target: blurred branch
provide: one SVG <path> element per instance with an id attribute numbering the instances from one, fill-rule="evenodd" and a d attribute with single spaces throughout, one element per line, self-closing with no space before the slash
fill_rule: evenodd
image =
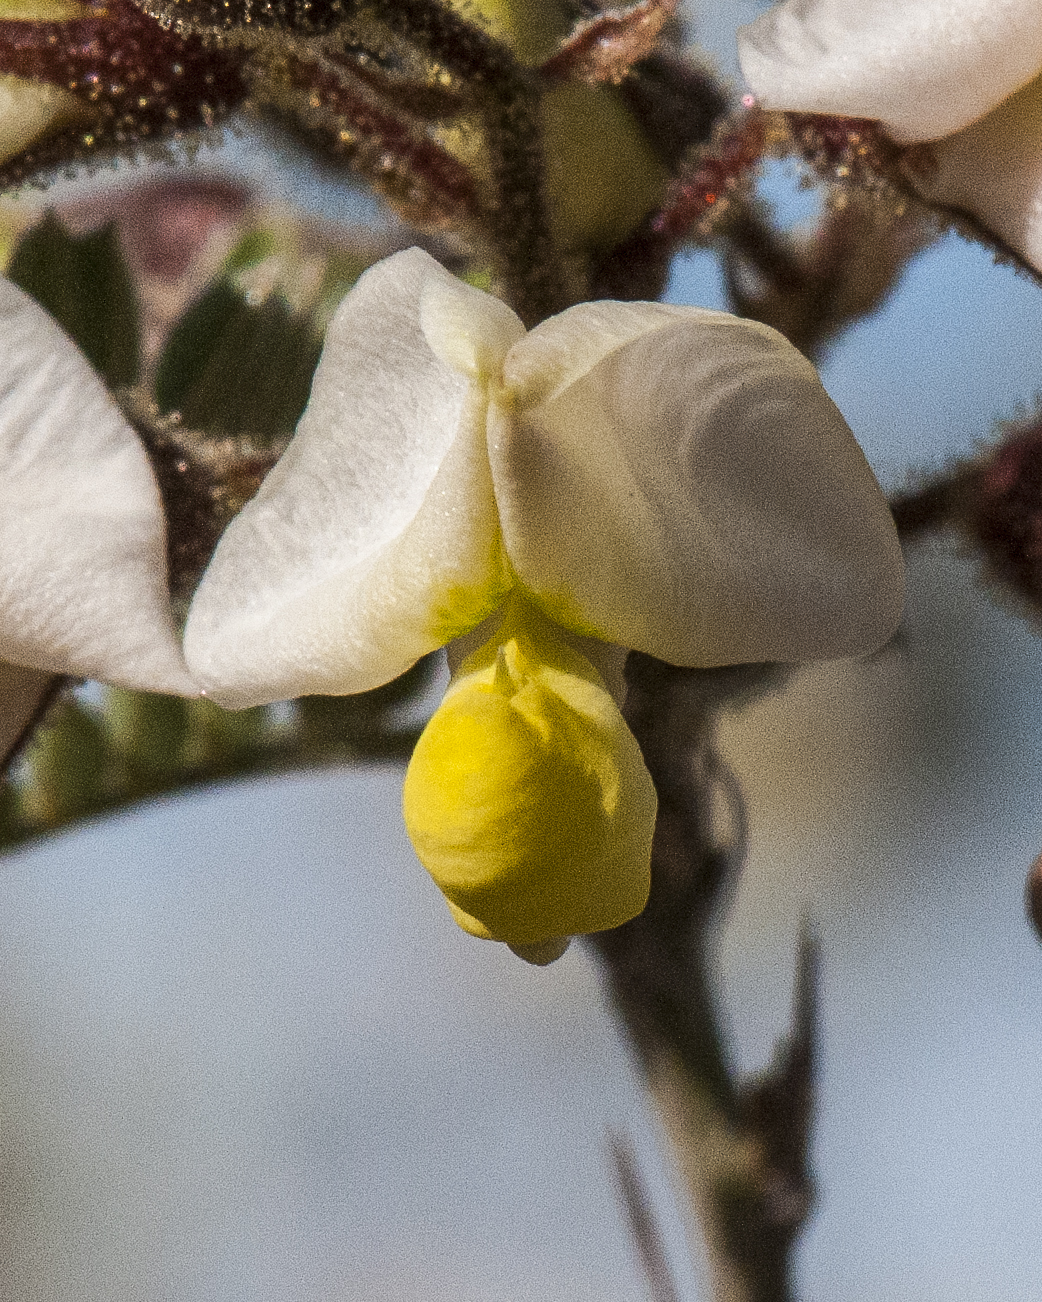
<path id="1" fill-rule="evenodd" d="M 917 207 L 895 212 L 872 194 L 844 194 L 842 204 L 828 204 L 810 236 L 797 236 L 775 230 L 766 211 L 756 202 L 739 202 L 721 234 L 726 281 L 735 312 L 776 328 L 807 356 L 819 360 L 829 344 L 847 327 L 878 309 L 895 288 L 907 264 L 937 233 Z"/>
<path id="2" fill-rule="evenodd" d="M 10 664 L 0 661 L 0 782 L 10 764 L 28 742 L 38 724 L 42 721 L 66 681 L 61 675 Z"/>
<path id="3" fill-rule="evenodd" d="M 893 496 L 889 503 L 899 535 L 907 542 L 915 541 L 922 535 L 948 526 L 953 523 L 973 485 L 976 475 L 973 470 L 961 465 L 911 489 Z"/>
<path id="4" fill-rule="evenodd" d="M 983 561 L 984 573 L 996 596 L 1009 600 L 1038 627 L 1042 620 L 1042 416 L 1037 412 L 1028 419 L 1001 424 L 995 442 L 980 449 L 973 459 L 964 459 L 893 499 L 890 505 L 901 536 L 911 542 L 926 533 L 947 528 L 956 530 L 969 550 Z"/>
<path id="5" fill-rule="evenodd" d="M 632 1144 L 623 1136 L 610 1132 L 608 1139 L 609 1154 L 618 1189 L 624 1206 L 632 1235 L 638 1250 L 648 1283 L 653 1302 L 681 1302 L 680 1294 L 674 1279 Z"/>

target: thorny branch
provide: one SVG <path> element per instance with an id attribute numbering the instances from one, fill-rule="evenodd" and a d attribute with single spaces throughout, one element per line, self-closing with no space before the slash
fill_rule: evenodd
<path id="1" fill-rule="evenodd" d="M 895 497 L 890 504 L 900 535 L 910 543 L 939 530 L 954 530 L 983 565 L 985 577 L 1000 594 L 1009 598 L 1036 624 L 1042 620 L 1042 420 L 1037 416 L 1000 426 L 999 437 L 972 459 L 963 460 Z"/>
<path id="2" fill-rule="evenodd" d="M 806 1154 L 813 1103 L 816 946 L 806 937 L 800 952 L 793 1033 L 768 1074 L 748 1082 L 735 1074 L 719 1024 L 709 967 L 709 940 L 722 903 L 735 882 L 746 848 L 741 792 L 713 749 L 715 714 L 780 685 L 786 671 L 771 665 L 700 671 L 673 668 L 634 652 L 627 665 L 626 719 L 640 743 L 661 802 L 653 850 L 651 896 L 643 915 L 619 928 L 590 938 L 605 967 L 607 983 L 644 1067 L 650 1089 L 672 1140 L 706 1235 L 717 1302 L 785 1302 L 791 1295 L 791 1252 L 814 1196 Z M 729 835 L 721 837 L 714 809 L 722 801 L 728 807 Z"/>

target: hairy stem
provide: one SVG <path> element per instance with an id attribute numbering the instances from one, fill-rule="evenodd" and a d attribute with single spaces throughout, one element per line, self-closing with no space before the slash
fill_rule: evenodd
<path id="1" fill-rule="evenodd" d="M 569 305 L 543 198 L 543 156 L 540 117 L 541 84 L 538 75 L 523 68 L 508 47 L 437 0 L 394 0 L 379 7 L 379 18 L 399 35 L 421 46 L 433 58 L 465 81 L 480 106 L 490 156 L 494 197 L 486 222 L 495 271 L 505 294 L 526 325 L 531 326 Z"/>

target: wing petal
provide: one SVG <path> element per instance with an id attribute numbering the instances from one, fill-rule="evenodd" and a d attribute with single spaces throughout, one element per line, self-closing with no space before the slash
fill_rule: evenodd
<path id="1" fill-rule="evenodd" d="M 241 706 L 311 693 L 340 694 L 365 690 L 391 679 L 427 652 L 477 624 L 496 607 L 509 587 L 485 447 L 486 365 L 498 370 L 500 356 L 524 328 L 504 304 L 457 281 L 425 254 L 415 248 L 385 260 L 365 274 L 341 305 L 329 329 L 307 409 L 291 444 L 256 496 L 229 526 L 193 600 L 185 635 L 187 660 L 209 694 L 224 705 Z"/>
<path id="2" fill-rule="evenodd" d="M 926 199 L 969 211 L 1042 272 L 1042 78 L 1038 78 L 976 123 L 936 143 L 931 150 L 937 170 L 913 173 L 913 182 Z"/>

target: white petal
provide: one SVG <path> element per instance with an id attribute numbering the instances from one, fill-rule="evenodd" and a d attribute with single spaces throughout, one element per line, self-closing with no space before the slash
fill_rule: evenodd
<path id="1" fill-rule="evenodd" d="M 816 658 L 873 650 L 890 635 L 900 615 L 903 569 L 896 534 L 883 497 L 854 439 L 806 360 L 775 331 L 720 313 L 674 307 L 667 315 L 654 305 L 626 305 L 625 319 L 646 311 L 647 332 L 616 348 L 607 335 L 602 358 L 590 367 L 591 341 L 612 304 L 577 307 L 546 323 L 510 351 L 505 368 L 507 381 L 524 366 L 531 339 L 568 357 L 570 337 L 586 355 L 571 382 L 558 382 L 542 402 L 522 409 L 513 421 L 500 409 L 491 445 L 493 474 L 507 550 L 520 578 L 565 627 L 688 665 Z"/>
<path id="2" fill-rule="evenodd" d="M 883 121 L 900 140 L 932 140 L 962 128 L 991 110 L 1042 71 L 1042 17 L 1038 0 L 785 0 L 739 32 L 740 61 L 746 80 L 767 108 L 868 117 Z"/>
<path id="3" fill-rule="evenodd" d="M 1042 272 L 1042 78 L 1038 78 L 990 114 L 966 129 L 935 143 L 931 150 L 937 169 L 912 174 L 913 182 L 926 199 L 969 211 Z"/>
<path id="4" fill-rule="evenodd" d="M 657 303 L 589 302 L 568 310 L 541 323 L 510 349 L 503 365 L 504 384 L 519 407 L 531 408 L 549 399 L 588 371 L 612 351 L 643 335 L 679 320 L 688 320 L 693 309 Z"/>
<path id="5" fill-rule="evenodd" d="M 498 605 L 508 585 L 485 447 L 485 363 L 499 365 L 499 355 L 524 329 L 504 305 L 458 281 L 416 248 L 387 259 L 366 273 L 341 305 L 330 327 L 307 409 L 288 449 L 259 492 L 227 529 L 192 603 L 185 638 L 187 660 L 209 693 L 221 703 L 238 706 L 312 693 L 340 694 L 366 690 L 397 675 L 424 654 L 474 625 Z"/>
<path id="6" fill-rule="evenodd" d="M 0 657 L 14 663 L 152 690 L 196 695 L 183 663 L 171 619 L 166 584 L 165 522 L 156 485 L 143 447 L 91 368 L 49 316 L 11 283 L 0 280 Z"/>

